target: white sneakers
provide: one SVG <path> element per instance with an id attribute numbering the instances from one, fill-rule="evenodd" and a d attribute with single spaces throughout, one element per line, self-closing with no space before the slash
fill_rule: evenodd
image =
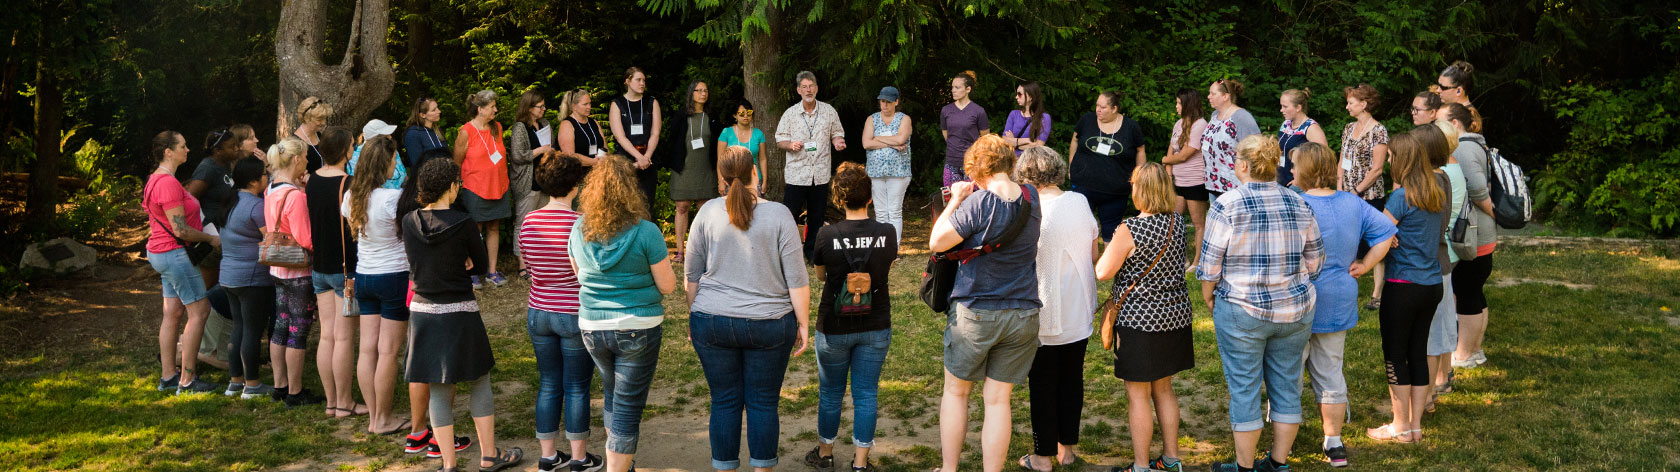
<path id="1" fill-rule="evenodd" d="M 1469 358 L 1462 360 L 1453 360 L 1452 364 L 1454 368 L 1461 369 L 1467 369 L 1479 367 L 1487 362 L 1487 358 L 1483 351 L 1478 351 Z"/>

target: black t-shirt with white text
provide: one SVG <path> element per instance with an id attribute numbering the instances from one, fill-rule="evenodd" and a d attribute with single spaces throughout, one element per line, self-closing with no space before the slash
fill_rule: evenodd
<path id="1" fill-rule="evenodd" d="M 813 263 L 824 267 L 824 284 L 819 304 L 817 330 L 825 334 L 849 334 L 890 328 L 890 295 L 888 291 L 888 274 L 893 260 L 897 257 L 898 243 L 894 227 L 871 219 L 861 220 L 846 220 L 826 225 L 820 229 L 814 242 Z M 836 313 L 835 300 L 844 293 L 848 272 L 868 272 L 871 279 L 870 295 L 871 303 L 867 313 L 845 315 Z"/>

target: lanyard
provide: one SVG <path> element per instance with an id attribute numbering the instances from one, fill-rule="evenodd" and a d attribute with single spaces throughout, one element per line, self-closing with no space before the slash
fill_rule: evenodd
<path id="1" fill-rule="evenodd" d="M 1103 137 L 1110 140 L 1115 140 L 1120 130 L 1123 129 L 1124 117 L 1120 116 L 1117 121 L 1123 126 L 1117 128 L 1114 133 L 1106 134 L 1101 131 L 1099 122 L 1098 125 L 1099 136 Z"/>
<path id="2" fill-rule="evenodd" d="M 808 115 L 802 113 L 802 118 L 805 122 L 807 126 L 808 139 L 815 141 L 815 123 L 812 119 L 816 119 L 820 121 L 820 117 L 815 115 L 816 114 Z"/>
<path id="3" fill-rule="evenodd" d="M 592 126 L 587 126 L 568 116 L 568 120 L 572 122 L 575 128 L 582 130 L 587 144 L 590 146 L 597 146 L 597 138 Z"/>
<path id="4" fill-rule="evenodd" d="M 646 98 L 644 95 L 643 100 L 636 101 L 637 106 L 636 109 L 641 112 L 638 120 L 637 114 L 631 112 L 629 106 L 630 102 L 628 98 L 624 98 L 625 108 L 624 114 L 628 117 L 631 125 L 634 126 L 640 126 L 642 121 L 646 119 L 647 112 L 645 108 L 646 106 Z M 632 135 L 638 135 L 640 134 L 632 133 Z"/>
<path id="5" fill-rule="evenodd" d="M 426 132 L 427 137 L 428 137 L 433 145 L 432 147 L 442 147 L 443 145 L 440 139 L 437 135 L 435 131 L 430 128 L 423 128 Z"/>
<path id="6" fill-rule="evenodd" d="M 487 158 L 491 154 L 499 153 L 499 150 L 484 136 L 489 130 L 477 130 L 477 126 L 472 126 L 469 124 L 475 131 L 475 133 L 479 139 L 485 146 L 487 150 L 486 154 Z"/>

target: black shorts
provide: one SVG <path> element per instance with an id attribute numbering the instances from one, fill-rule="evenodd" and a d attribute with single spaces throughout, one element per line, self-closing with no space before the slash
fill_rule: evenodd
<path id="1" fill-rule="evenodd" d="M 1190 186 L 1175 186 L 1176 194 L 1186 200 L 1197 201 L 1209 201 L 1209 193 L 1204 185 L 1194 185 Z"/>
<path id="2" fill-rule="evenodd" d="M 1480 315 L 1487 305 L 1484 289 L 1493 267 L 1493 254 L 1489 253 L 1468 261 L 1460 261 L 1452 271 L 1452 291 L 1456 299 L 1456 310 L 1459 315 Z"/>
<path id="3" fill-rule="evenodd" d="M 1385 211 L 1387 196 L 1381 198 L 1363 200 L 1379 212 Z M 1365 240 L 1361 238 L 1357 247 L 1355 260 L 1362 259 L 1371 248 Z"/>

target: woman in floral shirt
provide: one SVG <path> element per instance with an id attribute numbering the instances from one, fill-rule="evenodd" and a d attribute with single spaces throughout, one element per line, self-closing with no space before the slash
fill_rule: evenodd
<path id="1" fill-rule="evenodd" d="M 1244 86 L 1236 80 L 1224 79 L 1210 84 L 1208 96 L 1209 103 L 1214 110 L 1201 137 L 1202 144 L 1201 148 L 1206 170 L 1206 180 L 1205 187 L 1208 191 L 1210 200 L 1217 200 L 1219 196 L 1240 186 L 1235 170 L 1237 143 L 1249 136 L 1258 134 L 1260 130 L 1252 115 L 1246 110 L 1237 105 L 1236 100 L 1243 92 Z"/>
<path id="2" fill-rule="evenodd" d="M 1347 124 L 1343 131 L 1340 161 L 1338 173 L 1338 190 L 1352 193 L 1378 209 L 1384 208 L 1387 186 L 1382 175 L 1388 156 L 1389 135 L 1385 127 L 1371 116 L 1370 110 L 1379 104 L 1380 97 L 1375 88 L 1367 84 L 1360 84 L 1354 87 L 1345 87 L 1346 110 L 1356 121 Z M 1385 264 L 1379 262 L 1373 272 L 1372 300 L 1365 307 L 1374 310 L 1379 308 L 1384 284 Z M 1360 258 L 1370 247 L 1361 243 L 1357 253 Z"/>

